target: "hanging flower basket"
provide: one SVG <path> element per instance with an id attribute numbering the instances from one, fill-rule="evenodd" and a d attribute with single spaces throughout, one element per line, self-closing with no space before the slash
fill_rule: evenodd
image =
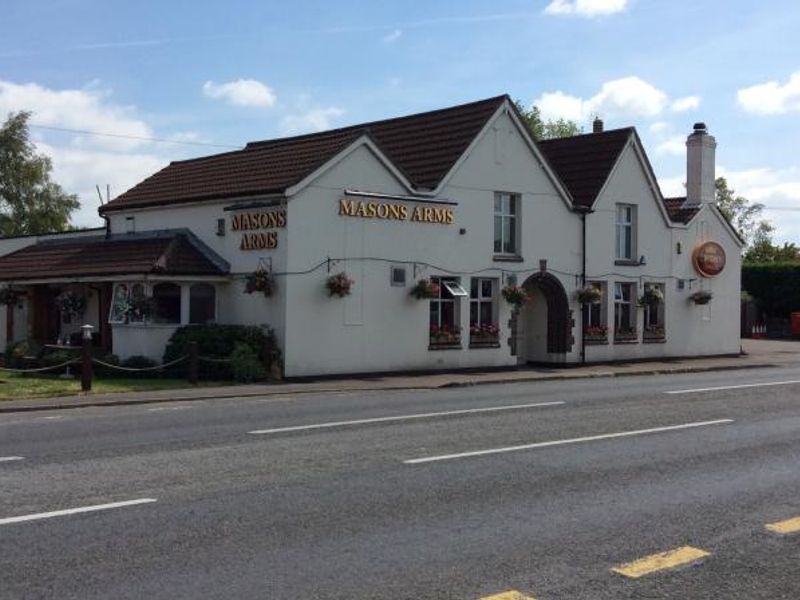
<path id="1" fill-rule="evenodd" d="M 0 305 L 10 306 L 16 304 L 19 298 L 20 293 L 9 286 L 4 286 L 6 287 L 0 288 Z"/>
<path id="2" fill-rule="evenodd" d="M 515 308 L 518 309 L 524 305 L 529 299 L 527 292 L 520 286 L 516 285 L 508 285 L 503 288 L 501 292 L 504 299 Z"/>
<path id="3" fill-rule="evenodd" d="M 330 297 L 336 296 L 343 297 L 350 295 L 352 286 L 355 284 L 354 280 L 350 279 L 345 272 L 343 272 L 330 276 L 326 281 L 326 286 Z"/>
<path id="4" fill-rule="evenodd" d="M 689 300 L 693 302 L 697 305 L 704 305 L 709 304 L 713 296 L 711 291 L 704 290 L 700 290 L 695 292 L 689 296 Z"/>
<path id="5" fill-rule="evenodd" d="M 260 268 L 253 273 L 248 275 L 245 280 L 245 293 L 252 294 L 257 292 L 261 293 L 266 297 L 270 297 L 274 294 L 276 286 L 274 277 L 268 272 Z"/>
<path id="6" fill-rule="evenodd" d="M 647 306 L 656 306 L 664 302 L 664 297 L 663 292 L 657 288 L 648 288 L 638 300 L 638 305 L 642 307 Z"/>
<path id="7" fill-rule="evenodd" d="M 419 300 L 438 298 L 440 294 L 440 286 L 429 279 L 420 279 L 410 291 L 410 295 Z"/>
<path id="8" fill-rule="evenodd" d="M 587 286 L 577 290 L 576 295 L 577 301 L 581 304 L 591 304 L 600 302 L 602 298 L 602 292 L 600 288 L 595 286 Z"/>
<path id="9" fill-rule="evenodd" d="M 56 298 L 56 305 L 64 320 L 71 320 L 82 316 L 86 307 L 86 298 L 71 291 L 66 291 L 59 294 Z"/>

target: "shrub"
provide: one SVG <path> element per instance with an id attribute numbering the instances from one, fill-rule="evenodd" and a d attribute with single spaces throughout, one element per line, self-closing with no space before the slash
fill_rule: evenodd
<path id="1" fill-rule="evenodd" d="M 157 366 L 158 362 L 148 357 L 140 355 L 133 355 L 121 361 L 120 366 L 132 369 L 148 369 Z M 141 372 L 123 371 L 115 370 L 119 377 L 150 378 L 155 378 L 163 376 L 164 372 L 161 370 L 152 370 Z"/>
<path id="2" fill-rule="evenodd" d="M 254 381 L 264 379 L 267 374 L 257 354 L 251 347 L 246 344 L 241 342 L 237 342 L 233 351 L 230 356 L 230 366 L 234 380 L 241 383 L 250 383 Z"/>
<path id="3" fill-rule="evenodd" d="M 38 358 L 42 355 L 43 347 L 32 339 L 26 339 L 8 345 L 6 349 L 5 358 L 7 367 L 16 369 L 28 367 L 24 358 L 30 356 Z"/>
<path id="4" fill-rule="evenodd" d="M 777 317 L 788 318 L 791 312 L 800 311 L 800 265 L 776 263 L 774 264 L 750 264 L 742 266 L 742 289 L 746 290 L 755 300 L 759 308 L 769 317 Z"/>
<path id="5" fill-rule="evenodd" d="M 95 363 L 93 365 L 94 375 L 108 378 L 113 377 L 121 377 L 124 372 Z M 96 358 L 107 364 L 115 365 L 119 365 L 120 361 L 117 355 L 111 353 L 101 354 L 98 352 Z"/>
<path id="6" fill-rule="evenodd" d="M 79 367 L 80 358 L 79 354 L 65 350 L 57 350 L 43 354 L 39 362 L 41 367 L 52 367 L 70 361 L 79 361 L 74 364 Z M 50 371 L 50 373 L 56 373 L 59 371 L 55 370 L 54 371 Z"/>
<path id="7" fill-rule="evenodd" d="M 228 359 L 233 352 L 237 342 L 243 343 L 251 349 L 262 363 L 271 358 L 277 359 L 279 355 L 273 330 L 267 326 L 254 326 L 208 324 L 204 325 L 191 325 L 179 328 L 172 335 L 166 347 L 163 358 L 165 364 L 186 355 L 189 342 L 197 342 L 199 356 L 220 359 Z M 216 363 L 201 361 L 198 375 L 202 379 L 231 379 L 233 374 L 229 363 Z M 167 373 L 173 376 L 186 376 L 188 361 L 183 361 L 172 367 L 167 368 Z M 266 355 L 272 352 L 272 356 Z"/>

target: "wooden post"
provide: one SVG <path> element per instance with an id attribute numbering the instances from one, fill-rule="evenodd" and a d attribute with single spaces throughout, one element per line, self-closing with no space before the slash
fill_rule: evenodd
<path id="1" fill-rule="evenodd" d="M 81 384 L 82 391 L 87 392 L 91 391 L 93 374 L 91 356 L 91 338 L 84 336 L 82 340 L 82 345 Z"/>
<path id="2" fill-rule="evenodd" d="M 197 384 L 199 371 L 198 350 L 198 343 L 195 341 L 191 341 L 187 343 L 188 363 L 187 375 L 189 383 Z"/>

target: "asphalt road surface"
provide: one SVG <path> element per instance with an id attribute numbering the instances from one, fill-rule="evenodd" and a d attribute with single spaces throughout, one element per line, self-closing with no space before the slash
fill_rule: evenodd
<path id="1" fill-rule="evenodd" d="M 800 368 L 776 368 L 686 375 L 650 376 L 482 386 L 432 391 L 372 392 L 219 400 L 0 415 L 0 599 L 70 599 L 476 599 L 484 597 L 554 599 L 800 599 L 800 439 Z"/>

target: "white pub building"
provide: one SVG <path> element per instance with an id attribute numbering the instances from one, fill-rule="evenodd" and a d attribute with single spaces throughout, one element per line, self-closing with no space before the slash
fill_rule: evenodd
<path id="1" fill-rule="evenodd" d="M 32 338 L 44 343 L 68 339 L 84 322 L 95 326 L 95 342 L 122 358 L 140 354 L 160 360 L 168 339 L 178 327 L 209 322 L 271 326 L 276 332 L 287 377 L 353 373 L 517 366 L 528 362 L 558 365 L 654 358 L 733 354 L 739 352 L 740 239 L 714 203 L 714 139 L 699 122 L 687 140 L 687 197 L 664 199 L 635 129 L 604 130 L 598 119 L 591 134 L 535 143 L 507 95 L 455 107 L 308 135 L 250 143 L 242 150 L 172 163 L 99 209 L 107 227 L 84 232 L 0 239 L 0 283 L 14 292 L 0 310 L 0 343 Z M 83 298 L 80 314 L 64 315 L 64 294 Z M 520 291 L 528 298 L 518 309 L 504 298 Z"/>

